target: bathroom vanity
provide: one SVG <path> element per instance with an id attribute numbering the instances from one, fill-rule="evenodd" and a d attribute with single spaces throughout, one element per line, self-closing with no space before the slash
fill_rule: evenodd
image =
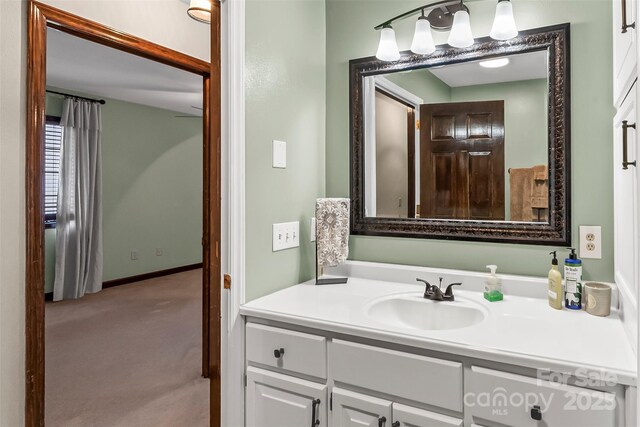
<path id="1" fill-rule="evenodd" d="M 618 315 L 615 289 L 611 317 L 601 318 L 568 310 L 556 311 L 546 305 L 546 279 L 501 275 L 505 300 L 491 303 L 483 299 L 482 288 L 486 274 L 359 262 L 349 262 L 336 273 L 350 277 L 347 285 L 315 286 L 312 282 L 294 286 L 248 303 L 240 309 L 245 321 L 246 425 L 259 427 L 310 426 L 396 426 L 591 426 L 606 427 L 635 425 L 636 359 Z M 441 276 L 444 285 L 461 281 L 463 285 L 454 289 L 455 301 L 436 302 L 423 299 L 424 286 L 414 280 L 418 277 L 437 285 Z"/>

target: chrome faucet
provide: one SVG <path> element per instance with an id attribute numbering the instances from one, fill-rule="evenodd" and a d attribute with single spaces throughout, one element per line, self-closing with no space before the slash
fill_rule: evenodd
<path id="1" fill-rule="evenodd" d="M 425 280 L 418 278 L 415 280 L 425 284 L 426 286 L 424 294 L 424 298 L 435 301 L 454 301 L 455 299 L 453 293 L 452 287 L 462 285 L 462 283 L 453 283 L 448 285 L 444 293 L 443 293 L 441 289 L 443 279 L 441 276 L 439 279 L 440 282 L 439 286 L 432 285 Z"/>

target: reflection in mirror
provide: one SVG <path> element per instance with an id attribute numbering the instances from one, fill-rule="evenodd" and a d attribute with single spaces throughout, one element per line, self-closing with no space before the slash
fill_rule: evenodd
<path id="1" fill-rule="evenodd" d="M 532 222 L 549 223 L 548 159 L 549 155 L 548 96 L 548 50 L 532 52 L 434 67 L 400 71 L 364 77 L 365 216 L 383 218 L 411 218 Z"/>

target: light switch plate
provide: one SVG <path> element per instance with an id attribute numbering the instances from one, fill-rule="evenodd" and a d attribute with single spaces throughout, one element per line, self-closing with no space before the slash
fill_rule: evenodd
<path id="1" fill-rule="evenodd" d="M 283 141 L 273 140 L 272 157 L 272 168 L 286 168 L 286 142 Z"/>
<path id="2" fill-rule="evenodd" d="M 580 251 L 579 249 L 580 258 L 585 259 L 602 259 L 602 249 L 601 226 L 580 226 Z"/>
<path id="3" fill-rule="evenodd" d="M 314 217 L 311 218 L 310 227 L 310 241 L 312 242 L 316 241 L 316 218 Z"/>
<path id="4" fill-rule="evenodd" d="M 273 233 L 272 248 L 273 252 L 296 247 L 299 247 L 299 221 L 292 222 L 273 224 Z"/>

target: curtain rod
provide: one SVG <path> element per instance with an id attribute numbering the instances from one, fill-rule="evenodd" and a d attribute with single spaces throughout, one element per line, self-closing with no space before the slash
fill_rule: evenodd
<path id="1" fill-rule="evenodd" d="M 103 99 L 95 99 L 79 96 L 61 92 L 50 90 L 46 90 L 46 92 L 50 93 L 64 96 L 79 99 L 87 100 L 87 101 L 99 103 L 103 105 L 107 102 Z"/>

